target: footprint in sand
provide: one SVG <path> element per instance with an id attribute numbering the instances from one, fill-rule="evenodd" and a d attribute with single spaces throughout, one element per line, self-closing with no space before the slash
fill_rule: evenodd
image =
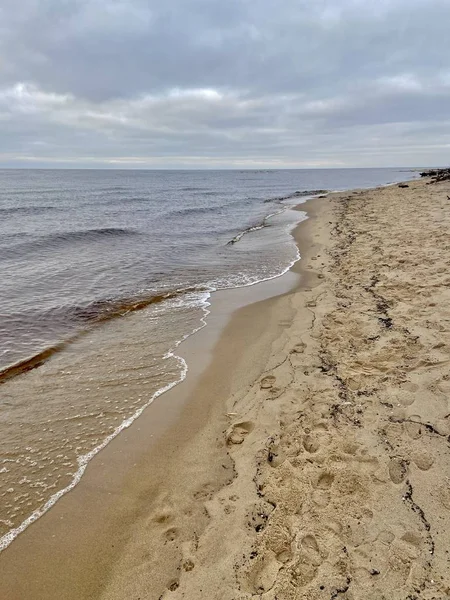
<path id="1" fill-rule="evenodd" d="M 436 385 L 437 389 L 441 392 L 445 394 L 450 394 L 450 381 L 444 377 L 444 378 L 438 381 Z"/>
<path id="2" fill-rule="evenodd" d="M 409 420 L 403 423 L 404 429 L 409 437 L 413 439 L 419 439 L 422 434 L 422 426 L 420 422 L 415 422 L 423 419 L 418 415 L 413 415 L 409 417 Z"/>
<path id="3" fill-rule="evenodd" d="M 450 510 L 450 483 L 448 480 L 447 483 L 441 486 L 438 490 L 438 498 L 442 505 L 448 510 Z"/>
<path id="4" fill-rule="evenodd" d="M 307 562 L 317 567 L 321 565 L 323 561 L 320 551 L 318 543 L 316 539 L 313 535 L 307 535 L 301 539 L 301 547 L 304 554 Z"/>
<path id="5" fill-rule="evenodd" d="M 411 545 L 416 547 L 420 547 L 422 544 L 422 538 L 419 534 L 412 532 L 406 532 L 401 538 L 403 541 Z"/>
<path id="6" fill-rule="evenodd" d="M 168 529 L 164 532 L 164 536 L 167 541 L 172 542 L 176 540 L 178 536 L 178 530 L 174 527 Z"/>
<path id="7" fill-rule="evenodd" d="M 292 560 L 292 552 L 289 550 L 284 550 L 277 554 L 276 555 L 276 560 L 281 563 L 286 563 Z"/>
<path id="8" fill-rule="evenodd" d="M 272 388 L 275 384 L 276 380 L 275 376 L 271 375 L 268 375 L 261 380 L 260 385 L 261 389 L 268 389 Z"/>
<path id="9" fill-rule="evenodd" d="M 315 489 L 312 495 L 313 502 L 319 507 L 324 508 L 330 503 L 331 499 L 331 488 L 333 484 L 334 478 L 334 474 L 327 472 L 320 475 L 315 485 Z"/>
<path id="10" fill-rule="evenodd" d="M 161 512 L 155 516 L 153 520 L 158 523 L 162 524 L 166 524 L 173 520 L 173 515 L 169 512 Z"/>
<path id="11" fill-rule="evenodd" d="M 234 424 L 229 431 L 226 439 L 228 445 L 235 445 L 242 444 L 246 436 L 252 431 L 254 427 L 253 423 L 249 421 L 245 421 Z"/>
<path id="12" fill-rule="evenodd" d="M 306 344 L 303 342 L 301 342 L 297 344 L 292 348 L 291 353 L 302 353 L 304 352 L 306 348 Z"/>
<path id="13" fill-rule="evenodd" d="M 396 396 L 393 398 L 394 402 L 401 405 L 406 407 L 411 405 L 415 402 L 416 398 L 409 390 L 403 390 L 399 392 L 398 392 Z"/>
<path id="14" fill-rule="evenodd" d="M 253 562 L 252 568 L 248 574 L 247 579 L 247 586 L 252 595 L 257 594 L 259 595 L 269 590 L 273 587 L 281 565 L 275 558 L 269 555 L 265 555 L 263 556 L 257 556 Z"/>
<path id="15" fill-rule="evenodd" d="M 326 524 L 326 528 L 330 531 L 337 536 L 339 536 L 342 534 L 343 526 L 339 521 L 335 520 L 331 520 Z"/>
<path id="16" fill-rule="evenodd" d="M 317 481 L 316 486 L 317 489 L 326 490 L 330 489 L 334 481 L 335 476 L 331 473 L 329 472 L 325 472 L 320 475 Z"/>
<path id="17" fill-rule="evenodd" d="M 268 398 L 272 400 L 274 400 L 278 398 L 283 392 L 283 389 L 279 388 L 280 387 L 273 386 L 270 390 L 270 394 Z"/>
<path id="18" fill-rule="evenodd" d="M 321 432 L 328 431 L 329 427 L 327 422 L 323 420 L 318 421 L 314 422 L 313 426 L 313 430 Z"/>
<path id="19" fill-rule="evenodd" d="M 182 566 L 184 570 L 184 571 L 188 572 L 193 570 L 194 568 L 194 563 L 192 560 L 188 559 L 183 562 Z"/>
<path id="20" fill-rule="evenodd" d="M 399 484 L 403 482 L 406 477 L 408 470 L 407 471 L 408 464 L 404 459 L 398 458 L 394 458 L 390 460 L 388 468 L 389 474 L 391 481 L 395 484 Z"/>
<path id="21" fill-rule="evenodd" d="M 305 450 L 309 453 L 315 453 L 319 450 L 320 446 L 319 442 L 315 439 L 310 436 L 311 435 L 306 435 L 303 439 L 303 446 Z"/>
<path id="22" fill-rule="evenodd" d="M 412 459 L 415 464 L 420 470 L 425 471 L 429 470 L 432 466 L 434 462 L 433 456 L 428 452 L 424 450 L 419 450 L 412 453 Z"/>
<path id="23" fill-rule="evenodd" d="M 379 534 L 377 538 L 380 542 L 386 545 L 390 545 L 394 540 L 395 536 L 392 532 L 387 530 L 382 530 Z"/>
<path id="24" fill-rule="evenodd" d="M 312 495 L 312 499 L 315 505 L 320 508 L 324 508 L 328 506 L 330 504 L 331 498 L 331 494 L 329 490 L 314 490 L 313 494 Z"/>
<path id="25" fill-rule="evenodd" d="M 178 580 L 174 580 L 168 585 L 167 589 L 170 591 L 175 591 L 177 590 L 179 586 L 179 582 Z"/>
<path id="26" fill-rule="evenodd" d="M 348 455 L 355 456 L 357 453 L 359 449 L 359 445 L 354 442 L 348 441 L 343 443 L 343 452 Z"/>
<path id="27" fill-rule="evenodd" d="M 313 581 L 317 574 L 317 567 L 312 564 L 305 562 L 304 556 L 301 556 L 299 560 L 290 567 L 289 572 L 289 576 L 296 588 L 297 587 L 303 587 L 309 584 Z"/>

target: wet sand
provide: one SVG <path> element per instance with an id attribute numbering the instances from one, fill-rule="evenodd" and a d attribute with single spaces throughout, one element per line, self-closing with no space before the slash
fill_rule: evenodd
<path id="1" fill-rule="evenodd" d="M 91 462 L 80 484 L 0 555 L 0 596 L 11 600 L 166 599 L 245 600 L 255 597 L 273 600 L 346 598 L 355 600 L 440 599 L 450 596 L 448 549 L 450 520 L 449 441 L 450 288 L 449 265 L 450 185 L 416 182 L 381 189 L 329 195 L 306 206 L 310 218 L 295 230 L 302 257 L 290 275 L 270 283 L 263 301 L 257 286 L 235 304 L 246 304 L 229 316 L 230 295 L 218 296 L 209 326 L 188 340 L 181 352 L 192 368 L 187 380 L 156 401 L 144 414 Z"/>
<path id="2" fill-rule="evenodd" d="M 214 294 L 207 327 L 185 341 L 176 351 L 188 361 L 189 369 L 187 379 L 155 401 L 131 427 L 125 430 L 91 461 L 80 483 L 48 512 L 16 539 L 0 556 L 0 598 L 4 593 L 9 598 L 98 598 L 114 562 L 132 533 L 132 523 L 139 527 L 138 515 L 144 514 L 166 483 L 169 466 L 190 453 L 185 447 L 207 422 L 211 421 L 215 436 L 222 436 L 224 424 L 224 406 L 231 389 L 251 384 L 260 373 L 258 355 L 264 362 L 270 351 L 270 340 L 278 335 L 285 325 L 280 323 L 272 303 L 281 300 L 278 296 L 295 288 L 300 278 L 296 272 L 288 272 L 284 276 L 249 287 L 226 290 Z M 212 455 L 209 437 L 204 445 L 194 451 L 196 458 L 203 453 L 206 460 L 194 469 L 205 470 L 205 486 L 218 479 L 217 488 L 221 487 L 230 474 L 222 468 L 222 450 Z M 139 333 L 139 313 L 135 313 L 128 325 L 135 334 Z M 172 560 L 166 564 L 170 578 L 173 573 Z M 201 485 L 202 477 L 197 480 L 185 485 Z M 78 353 L 86 349 L 84 345 L 71 351 Z M 179 475 L 175 474 L 172 483 L 178 486 Z M 162 574 L 162 586 L 167 585 L 167 577 Z M 258 301 L 258 311 L 250 309 Z M 108 337 L 113 338 L 117 332 L 113 331 Z M 32 372 L 34 377 L 39 373 L 38 369 Z M 203 524 L 203 509 L 199 520 Z M 186 471 L 186 479 L 193 473 Z M 103 369 L 102 360 L 97 365 Z M 119 324 L 119 335 L 123 327 Z"/>

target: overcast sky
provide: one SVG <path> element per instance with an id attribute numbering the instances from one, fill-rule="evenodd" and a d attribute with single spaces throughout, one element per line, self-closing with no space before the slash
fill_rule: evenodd
<path id="1" fill-rule="evenodd" d="M 450 0 L 1 0 L 0 11 L 0 166 L 21 166 L 169 168 L 398 166 L 447 165 L 450 153 Z"/>

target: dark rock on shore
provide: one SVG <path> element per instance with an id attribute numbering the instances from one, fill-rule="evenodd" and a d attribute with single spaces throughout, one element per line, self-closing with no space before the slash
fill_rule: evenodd
<path id="1" fill-rule="evenodd" d="M 431 183 L 435 183 L 443 181 L 450 180 L 450 168 L 442 168 L 438 169 L 431 169 L 420 173 L 421 177 L 432 177 Z"/>

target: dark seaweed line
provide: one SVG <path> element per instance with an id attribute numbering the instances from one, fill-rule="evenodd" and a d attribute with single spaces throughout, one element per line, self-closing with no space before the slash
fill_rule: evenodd
<path id="1" fill-rule="evenodd" d="M 164 301 L 173 299 L 188 293 L 206 291 L 206 289 L 191 287 L 161 294 L 155 294 L 150 297 L 139 300 L 118 302 L 111 307 L 113 308 L 102 313 L 94 313 L 90 316 L 88 312 L 84 315 L 86 321 L 90 323 L 92 327 L 81 331 L 63 341 L 48 347 L 32 356 L 31 356 L 0 370 L 0 384 L 21 374 L 40 367 L 52 357 L 91 331 L 93 327 L 106 323 L 116 318 L 141 310 L 150 306 Z"/>

